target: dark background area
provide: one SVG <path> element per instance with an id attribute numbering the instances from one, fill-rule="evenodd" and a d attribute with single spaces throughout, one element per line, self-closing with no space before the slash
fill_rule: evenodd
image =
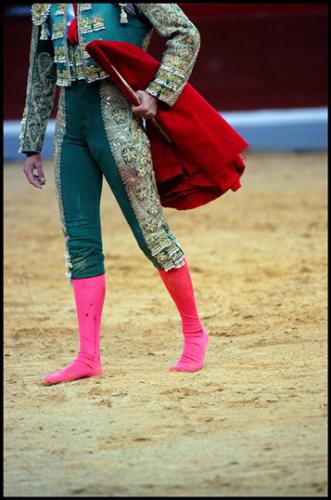
<path id="1" fill-rule="evenodd" d="M 199 29 L 201 36 L 201 49 L 191 77 L 190 82 L 214 107 L 220 111 L 314 107 L 327 106 L 327 22 L 328 8 L 327 3 L 250 3 L 246 4 L 234 3 L 178 3 Z M 2 3 L 4 24 L 3 28 L 4 44 L 3 62 L 4 66 L 4 119 L 20 119 L 24 106 L 29 57 L 31 25 L 30 4 L 14 3 Z M 148 52 L 159 59 L 166 41 L 154 33 Z M 53 108 L 52 118 L 56 114 Z"/>

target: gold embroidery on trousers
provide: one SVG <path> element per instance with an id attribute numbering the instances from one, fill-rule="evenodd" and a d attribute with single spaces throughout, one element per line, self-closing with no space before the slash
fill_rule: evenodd
<path id="1" fill-rule="evenodd" d="M 107 139 L 124 186 L 142 232 L 145 242 L 158 266 L 166 270 L 180 267 L 184 265 L 184 253 L 178 242 L 166 223 L 156 183 L 150 150 L 149 140 L 141 125 L 140 119 L 132 113 L 130 104 L 113 83 L 108 79 L 100 81 L 101 108 Z"/>
<path id="2" fill-rule="evenodd" d="M 65 89 L 61 87 L 59 98 L 54 138 L 55 160 L 55 181 L 57 198 L 60 212 L 60 217 L 62 226 L 62 230 L 65 238 L 65 245 L 66 247 L 64 256 L 66 268 L 67 268 L 66 277 L 70 279 L 71 275 L 72 264 L 70 258 L 68 246 L 68 236 L 66 226 L 62 197 L 61 184 L 61 153 L 63 140 L 65 132 L 66 124 L 65 95 Z"/>

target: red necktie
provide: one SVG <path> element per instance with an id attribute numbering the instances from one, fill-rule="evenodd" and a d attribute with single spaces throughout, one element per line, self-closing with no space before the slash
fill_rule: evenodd
<path id="1" fill-rule="evenodd" d="M 70 25 L 68 29 L 68 38 L 69 42 L 73 45 L 78 44 L 78 40 L 77 23 L 77 3 L 73 3 L 74 13 L 75 11 L 75 16 Z"/>

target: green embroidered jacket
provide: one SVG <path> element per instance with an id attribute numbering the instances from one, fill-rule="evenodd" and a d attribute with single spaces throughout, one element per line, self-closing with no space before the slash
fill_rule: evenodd
<path id="1" fill-rule="evenodd" d="M 55 90 L 56 86 L 70 86 L 72 81 L 84 78 L 88 83 L 108 77 L 101 68 L 94 62 L 85 49 L 85 45 L 93 39 L 126 41 L 138 45 L 146 51 L 154 29 L 167 40 L 160 66 L 154 77 L 145 90 L 170 106 L 174 105 L 190 76 L 200 48 L 200 36 L 198 30 L 177 4 L 151 4 L 147 3 L 127 4 L 77 4 L 78 48 L 73 48 L 67 40 L 67 8 L 69 4 L 32 4 L 32 29 L 26 99 L 22 120 L 19 153 L 41 152 L 48 120 L 54 104 Z"/>

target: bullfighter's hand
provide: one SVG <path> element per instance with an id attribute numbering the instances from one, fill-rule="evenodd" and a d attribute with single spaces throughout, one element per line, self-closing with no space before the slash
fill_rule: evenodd
<path id="1" fill-rule="evenodd" d="M 140 104 L 136 106 L 132 104 L 132 111 L 137 114 L 141 117 L 146 119 L 150 119 L 156 116 L 158 105 L 158 99 L 153 96 L 147 92 L 142 90 L 139 90 L 136 92 L 140 100 Z"/>
<path id="2" fill-rule="evenodd" d="M 23 171 L 29 183 L 38 189 L 42 189 L 46 182 L 46 178 L 43 169 L 43 163 L 40 154 L 37 153 L 27 157 L 25 161 Z"/>

